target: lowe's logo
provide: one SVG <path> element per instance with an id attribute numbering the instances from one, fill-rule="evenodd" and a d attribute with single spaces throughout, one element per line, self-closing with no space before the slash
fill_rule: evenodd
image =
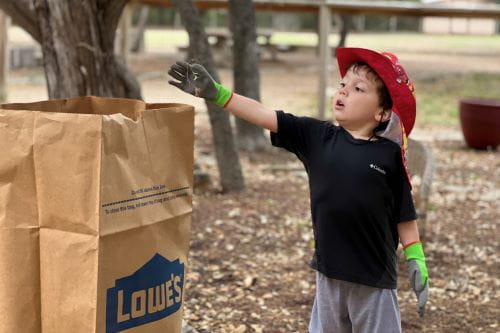
<path id="1" fill-rule="evenodd" d="M 115 287 L 107 289 L 106 306 L 106 333 L 113 333 L 142 325 L 162 319 L 176 312 L 181 308 L 184 279 L 184 264 L 180 263 L 179 259 L 172 262 L 157 253 L 146 264 L 130 276 L 124 277 L 115 281 Z"/>

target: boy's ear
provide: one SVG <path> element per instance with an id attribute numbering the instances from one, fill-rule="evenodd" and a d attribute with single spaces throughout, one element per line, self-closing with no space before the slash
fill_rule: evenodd
<path id="1" fill-rule="evenodd" d="M 384 109 L 380 111 L 377 117 L 379 122 L 385 122 L 389 120 L 391 116 L 392 111 L 389 109 Z"/>

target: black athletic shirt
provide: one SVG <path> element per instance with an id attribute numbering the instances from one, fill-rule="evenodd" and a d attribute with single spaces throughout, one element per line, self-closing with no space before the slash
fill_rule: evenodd
<path id="1" fill-rule="evenodd" d="M 382 137 L 372 141 L 353 138 L 345 129 L 331 123 L 307 117 L 299 117 L 277 110 L 278 133 L 270 133 L 273 146 L 281 147 L 293 153 L 302 161 L 309 176 L 310 196 L 312 219 L 315 241 L 315 249 L 311 266 L 328 277 L 380 288 L 396 288 L 396 251 L 399 240 L 396 223 L 417 219 L 409 185 L 402 164 L 400 147 L 395 143 Z"/>

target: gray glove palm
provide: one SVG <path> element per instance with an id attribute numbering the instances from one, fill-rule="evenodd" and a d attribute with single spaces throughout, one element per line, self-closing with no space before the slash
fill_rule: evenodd
<path id="1" fill-rule="evenodd" d="M 424 316 L 425 308 L 428 298 L 429 283 L 427 278 L 425 278 L 425 284 L 422 283 L 422 276 L 419 265 L 416 260 L 410 260 L 408 263 L 408 268 L 410 285 L 414 291 L 417 298 L 417 311 L 422 318 Z"/>
<path id="2" fill-rule="evenodd" d="M 169 80 L 170 84 L 182 90 L 187 93 L 212 101 L 219 106 L 224 107 L 232 96 L 231 91 L 215 81 L 204 67 L 199 64 L 190 64 L 186 62 L 177 61 L 175 64 L 170 67 L 168 74 L 178 81 Z"/>
<path id="3" fill-rule="evenodd" d="M 421 318 L 424 314 L 425 308 L 428 299 L 429 287 L 429 276 L 422 244 L 420 241 L 415 241 L 405 246 L 403 249 L 408 265 L 409 280 L 411 286 L 414 291 L 417 298 L 417 310 Z"/>

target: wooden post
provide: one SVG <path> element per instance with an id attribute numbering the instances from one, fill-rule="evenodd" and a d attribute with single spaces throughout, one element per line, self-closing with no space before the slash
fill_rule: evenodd
<path id="1" fill-rule="evenodd" d="M 398 19 L 397 16 L 390 16 L 389 21 L 389 31 L 392 32 L 396 32 L 397 28 L 397 23 Z"/>
<path id="2" fill-rule="evenodd" d="M 181 20 L 180 15 L 176 9 L 174 16 L 174 28 L 177 28 L 182 27 L 182 23 Z"/>
<path id="3" fill-rule="evenodd" d="M 10 24 L 10 19 L 4 12 L 0 10 L 0 102 L 5 102 L 7 99 L 7 82 L 9 67 L 9 58 L 8 35 L 8 31 Z"/>
<path id="4" fill-rule="evenodd" d="M 356 27 L 357 31 L 362 32 L 366 31 L 365 30 L 366 23 L 366 19 L 365 15 L 361 15 L 363 14 L 359 15 L 358 14 L 356 21 Z"/>
<path id="5" fill-rule="evenodd" d="M 122 57 L 125 65 L 127 65 L 129 56 L 130 48 L 130 37 L 131 17 L 132 17 L 131 13 L 132 9 L 131 9 L 130 5 L 126 5 L 123 11 L 120 24 L 120 54 Z"/>
<path id="6" fill-rule="evenodd" d="M 319 34 L 320 64 L 319 74 L 318 107 L 318 119 L 325 119 L 325 110 L 328 104 L 327 100 L 328 96 L 327 91 L 330 74 L 331 50 L 328 41 L 330 33 L 331 17 L 331 13 L 329 8 L 326 4 L 322 4 L 319 8 Z"/>

